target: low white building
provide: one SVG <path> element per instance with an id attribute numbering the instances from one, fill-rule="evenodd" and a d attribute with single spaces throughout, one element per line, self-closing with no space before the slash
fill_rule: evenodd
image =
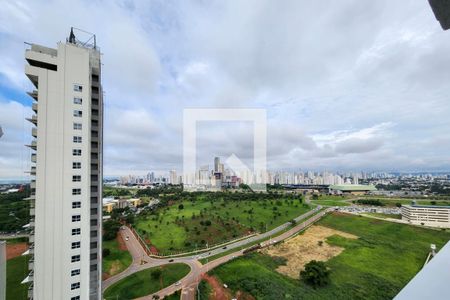
<path id="1" fill-rule="evenodd" d="M 402 205 L 401 209 L 402 219 L 412 224 L 426 226 L 446 228 L 450 228 L 450 206 L 424 205 Z"/>

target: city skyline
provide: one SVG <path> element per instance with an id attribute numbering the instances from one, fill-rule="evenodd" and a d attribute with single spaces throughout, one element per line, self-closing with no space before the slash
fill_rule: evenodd
<path id="1" fill-rule="evenodd" d="M 6 58 L 0 62 L 0 124 L 4 133 L 0 140 L 0 178 L 24 178 L 29 167 L 27 159 L 30 153 L 24 147 L 30 127 L 23 119 L 32 115 L 30 98 L 23 91 L 31 87 L 23 73 L 23 42 L 30 42 L 39 33 L 40 43 L 50 45 L 66 34 L 66 27 L 75 26 L 96 33 L 104 50 L 105 110 L 105 175 L 116 176 L 134 172 L 143 173 L 149 169 L 182 169 L 182 108 L 224 107 L 262 108 L 268 111 L 268 169 L 406 171 L 449 171 L 450 125 L 448 118 L 450 110 L 446 97 L 450 92 L 449 56 L 450 42 L 448 34 L 440 28 L 427 2 L 393 1 L 301 4 L 292 1 L 278 7 L 271 2 L 225 3 L 167 3 L 135 1 L 99 3 L 73 3 L 36 1 L 32 3 L 5 3 L 0 16 L 4 21 L 0 27 L 1 55 Z M 199 124 L 199 165 L 213 156 L 228 156 L 234 153 L 245 162 L 251 159 L 252 144 L 249 124 L 240 122 L 229 124 Z M 118 21 L 107 28 L 99 25 L 112 18 Z M 332 10 L 317 19 L 315 14 Z M 95 17 L 84 15 L 86 10 L 92 11 Z"/>

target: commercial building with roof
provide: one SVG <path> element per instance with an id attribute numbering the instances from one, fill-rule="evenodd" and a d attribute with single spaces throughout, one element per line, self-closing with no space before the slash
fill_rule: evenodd
<path id="1" fill-rule="evenodd" d="M 446 228 L 450 228 L 450 206 L 423 205 L 416 205 L 402 205 L 401 209 L 402 219 L 412 224 L 426 226 Z"/>
<path id="2" fill-rule="evenodd" d="M 372 185 L 368 185 L 350 184 L 348 185 L 330 185 L 329 187 L 330 193 L 343 194 L 350 194 L 359 195 L 366 194 L 369 192 L 378 190 Z"/>

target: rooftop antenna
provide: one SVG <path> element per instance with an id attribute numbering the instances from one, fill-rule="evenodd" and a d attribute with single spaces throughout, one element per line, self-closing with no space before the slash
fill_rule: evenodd
<path id="1" fill-rule="evenodd" d="M 73 27 L 71 27 L 71 29 L 69 37 L 69 43 L 76 44 L 76 40 L 75 36 L 73 32 Z"/>

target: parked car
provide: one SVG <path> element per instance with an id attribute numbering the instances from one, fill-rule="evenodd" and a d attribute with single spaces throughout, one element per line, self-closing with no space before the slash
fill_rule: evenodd
<path id="1" fill-rule="evenodd" d="M 174 260 L 175 259 L 170 259 L 169 262 L 173 262 Z"/>

